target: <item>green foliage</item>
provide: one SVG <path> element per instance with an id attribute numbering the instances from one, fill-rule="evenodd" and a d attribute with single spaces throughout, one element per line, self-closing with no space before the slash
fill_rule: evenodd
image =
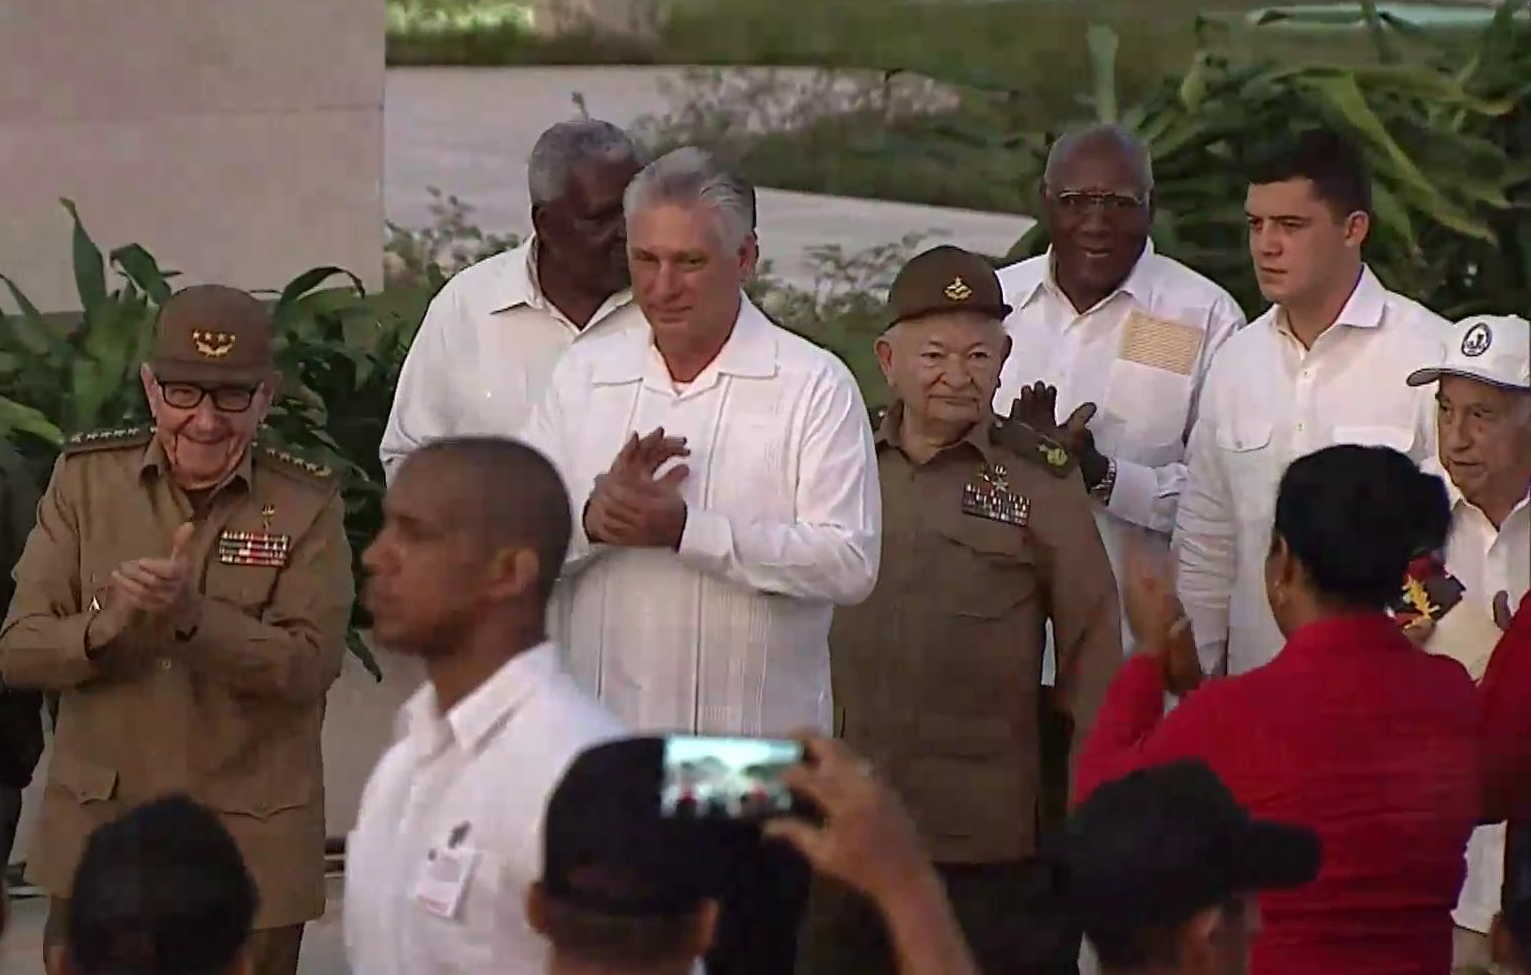
<path id="1" fill-rule="evenodd" d="M 1246 167 L 1273 139 L 1322 123 L 1344 132 L 1361 147 L 1373 175 L 1377 214 L 1366 257 L 1388 286 L 1411 295 L 1450 318 L 1482 311 L 1510 311 L 1531 306 L 1531 125 L 1531 21 L 1523 16 L 1528 0 L 1510 0 L 1475 37 L 1467 60 L 1456 43 L 1421 44 L 1419 32 L 1393 18 L 1375 20 L 1371 38 L 1381 53 L 1416 45 L 1408 63 L 1351 66 L 1305 63 L 1244 62 L 1214 47 L 1199 53 L 1186 73 L 1161 84 L 1123 114 L 1122 121 L 1148 141 L 1154 154 L 1157 211 L 1153 235 L 1158 246 L 1223 284 L 1249 309 L 1261 304 L 1249 265 L 1242 208 Z M 1016 167 L 1033 186 L 1046 158 L 1034 151 Z M 1046 234 L 1040 227 L 1013 252 L 1022 255 L 1041 251 Z"/>
<path id="2" fill-rule="evenodd" d="M 425 288 L 433 295 L 451 275 L 464 267 L 518 245 L 521 239 L 516 235 L 487 233 L 470 221 L 473 207 L 457 197 L 432 186 L 427 188 L 431 201 L 428 208 L 432 216 L 432 224 L 425 228 L 406 228 L 389 221 L 385 222 L 388 233 L 384 248 L 386 287 Z"/>
<path id="3" fill-rule="evenodd" d="M 432 292 L 418 287 L 369 296 L 355 277 L 338 268 L 317 268 L 298 276 L 276 295 L 273 307 L 283 384 L 264 437 L 272 442 L 333 466 L 342 481 L 347 531 L 359 569 L 359 555 L 380 524 L 384 477 L 376 454 L 403 359 Z M 64 203 L 74 221 L 73 260 L 82 313 L 76 317 L 42 316 L 13 281 L 0 275 L 19 311 L 0 324 L 0 434 L 43 470 L 71 432 L 147 422 L 148 414 L 138 377 L 138 366 L 148 355 L 157 308 L 170 296 L 173 272 L 162 271 L 149 253 L 135 243 L 116 249 L 105 259 L 68 201 Z M 356 631 L 366 622 L 358 605 L 347 643 L 375 677 L 381 673 Z M 345 282 L 339 287 L 320 287 L 338 278 Z M 108 282 L 108 265 L 118 281 Z"/>

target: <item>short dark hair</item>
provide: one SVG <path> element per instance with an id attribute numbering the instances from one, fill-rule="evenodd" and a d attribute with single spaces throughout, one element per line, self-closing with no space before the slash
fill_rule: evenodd
<path id="1" fill-rule="evenodd" d="M 1451 517 L 1445 487 L 1440 478 L 1420 471 L 1406 456 L 1391 448 L 1341 444 L 1301 457 L 1286 468 L 1277 495 L 1273 536 L 1281 537 L 1306 569 L 1322 596 L 1344 605 L 1381 610 L 1398 592 L 1411 558 L 1443 545 Z"/>
<path id="2" fill-rule="evenodd" d="M 559 473 L 543 454 L 521 441 L 496 437 L 466 437 L 435 440 L 413 453 L 409 460 L 447 463 L 463 479 L 467 504 L 462 514 L 472 522 L 468 526 L 491 550 L 514 544 L 527 545 L 537 553 L 539 562 L 539 589 L 544 600 L 551 594 L 567 555 L 572 529 L 570 498 Z"/>
<path id="3" fill-rule="evenodd" d="M 248 940 L 257 905 L 257 891 L 234 840 L 210 810 L 179 794 L 142 805 L 91 833 L 76 871 L 68 907 L 68 953 L 81 975 L 224 975 Z"/>
<path id="4" fill-rule="evenodd" d="M 1372 192 L 1367 168 L 1355 146 L 1345 138 L 1328 129 L 1310 129 L 1273 146 L 1258 157 L 1249 172 L 1249 181 L 1253 186 L 1299 179 L 1308 179 L 1313 183 L 1315 194 L 1330 206 L 1341 219 L 1354 212 L 1372 213 Z"/>
<path id="5" fill-rule="evenodd" d="M 681 957 L 691 945 L 704 901 L 640 915 L 629 915 L 601 909 L 543 891 L 545 937 L 564 955 L 592 965 L 646 968 Z M 641 896 L 650 892 L 640 885 L 625 890 L 628 894 Z M 591 874 L 582 878 L 589 883 Z"/>

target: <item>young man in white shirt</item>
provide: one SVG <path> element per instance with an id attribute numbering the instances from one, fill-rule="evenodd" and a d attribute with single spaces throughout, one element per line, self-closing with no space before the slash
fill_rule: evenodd
<path id="1" fill-rule="evenodd" d="M 999 271 L 1004 298 L 1015 309 L 1004 322 L 1014 345 L 1002 371 L 994 405 L 996 412 L 1045 428 L 1056 424 L 1052 414 L 1033 415 L 1035 384 L 1054 388 L 1058 415 L 1077 417 L 1060 432 L 1096 501 L 1096 521 L 1117 578 L 1125 578 L 1127 545 L 1134 538 L 1147 539 L 1166 551 L 1185 474 L 1184 445 L 1196 418 L 1201 387 L 1216 350 L 1246 319 L 1228 292 L 1183 264 L 1156 253 L 1148 236 L 1153 213 L 1153 177 L 1149 151 L 1136 137 L 1116 126 L 1094 126 L 1059 138 L 1050 151 L 1042 187 L 1043 215 L 1052 240 L 1047 253 Z M 1087 427 L 1081 420 L 1089 412 L 1086 403 L 1096 407 Z M 1130 636 L 1123 627 L 1124 651 L 1131 653 Z M 1024 404 L 1017 414 L 1011 406 L 1018 397 Z"/>
<path id="2" fill-rule="evenodd" d="M 1495 619 L 1495 602 L 1501 603 L 1501 613 L 1518 604 L 1531 586 L 1531 322 L 1515 316 L 1473 316 L 1457 324 L 1448 338 L 1444 360 L 1437 366 L 1416 371 L 1407 378 L 1409 386 L 1435 387 L 1440 467 L 1448 477 L 1447 489 L 1452 503 L 1452 522 L 1441 562 L 1444 572 L 1461 585 L 1460 599 L 1414 635 L 1430 651 L 1449 655 L 1463 663 L 1474 680 L 1481 680 L 1501 633 Z M 1505 850 L 1505 827 L 1503 823 L 1477 828 L 1468 847 L 1468 873 L 1454 917 L 1457 927 L 1455 967 L 1489 962 L 1489 932 L 1499 905 Z"/>
<path id="3" fill-rule="evenodd" d="M 1420 464 L 1435 455 L 1434 405 L 1426 391 L 1406 386 L 1403 379 L 1416 369 L 1437 363 L 1449 325 L 1418 303 L 1386 290 L 1362 260 L 1362 247 L 1371 225 L 1370 183 L 1358 153 L 1336 134 L 1310 130 L 1259 163 L 1252 173 L 1246 203 L 1250 249 L 1261 291 L 1274 306 L 1224 343 L 1209 373 L 1188 448 L 1188 479 L 1180 497 L 1175 534 L 1179 592 L 1197 638 L 1206 673 L 1242 673 L 1270 661 L 1283 644 L 1266 600 L 1263 574 L 1278 480 L 1294 458 L 1340 442 L 1393 447 Z"/>
<path id="4" fill-rule="evenodd" d="M 541 135 L 532 151 L 527 172 L 534 234 L 519 246 L 456 273 L 433 300 L 406 356 L 379 452 L 390 481 L 407 453 L 434 439 L 457 436 L 516 434 L 540 397 L 557 357 L 575 342 L 641 322 L 629 289 L 622 207 L 622 193 L 641 164 L 637 148 L 622 130 L 604 121 L 578 120 L 556 124 Z"/>
<path id="5" fill-rule="evenodd" d="M 369 575 L 365 598 L 379 643 L 424 659 L 428 680 L 400 710 L 400 736 L 371 774 L 347 848 L 345 936 L 351 971 L 372 975 L 446 975 L 459 972 L 541 972 L 546 962 L 545 945 L 524 921 L 524 895 L 541 871 L 540 841 L 545 802 L 568 763 L 586 746 L 622 734 L 617 720 L 577 688 L 545 634 L 546 604 L 567 548 L 571 521 L 567 496 L 554 468 L 535 451 L 514 441 L 480 438 L 438 441 L 417 451 L 404 463 L 385 501 L 383 530 L 363 556 Z"/>
<path id="6" fill-rule="evenodd" d="M 635 177 L 627 192 L 628 245 L 635 295 L 650 327 L 611 334 L 573 348 L 560 362 L 525 433 L 560 469 L 580 513 L 560 588 L 562 632 L 576 679 L 627 723 L 641 730 L 689 730 L 707 734 L 781 734 L 802 728 L 830 729 L 831 711 L 828 635 L 834 605 L 863 601 L 875 585 L 880 550 L 881 504 L 868 413 L 849 369 L 829 352 L 771 323 L 740 291 L 756 262 L 754 191 L 699 149 L 686 147 L 660 158 Z M 807 881 L 803 866 L 784 856 L 768 859 L 726 899 L 712 972 L 790 973 Z"/>

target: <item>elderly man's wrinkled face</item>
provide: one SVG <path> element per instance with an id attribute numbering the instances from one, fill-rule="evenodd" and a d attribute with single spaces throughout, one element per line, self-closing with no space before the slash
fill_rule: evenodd
<path id="1" fill-rule="evenodd" d="M 1142 170 L 1129 149 L 1116 139 L 1099 139 L 1077 145 L 1060 164 L 1044 189 L 1044 207 L 1059 275 L 1066 281 L 1105 295 L 1114 290 L 1129 276 L 1148 240 L 1151 218 L 1150 189 L 1145 185 Z"/>
<path id="2" fill-rule="evenodd" d="M 1531 393 L 1506 389 L 1461 376 L 1442 376 L 1437 393 L 1437 422 L 1440 460 L 1457 488 L 1470 501 L 1479 505 L 1524 497 L 1531 478 Z"/>
<path id="3" fill-rule="evenodd" d="M 155 434 L 170 463 L 173 479 L 184 490 L 200 490 L 219 486 L 239 465 L 267 414 L 272 400 L 272 391 L 280 381 L 276 374 L 256 385 L 228 385 L 170 382 L 161 382 L 147 365 L 141 367 L 141 379 L 155 424 Z"/>
<path id="4" fill-rule="evenodd" d="M 671 335 L 703 336 L 731 330 L 739 308 L 742 285 L 754 269 L 757 253 L 753 233 L 739 247 L 731 247 L 724 239 L 722 218 L 708 203 L 678 204 L 665 202 L 649 205 L 628 217 L 628 249 L 635 299 L 659 339 Z"/>
<path id="5" fill-rule="evenodd" d="M 906 418 L 927 427 L 941 427 L 957 434 L 987 416 L 1010 343 L 1001 323 L 988 315 L 972 312 L 942 312 L 898 323 L 876 342 L 876 350 L 881 368 L 894 394 L 904 403 Z"/>
<path id="6" fill-rule="evenodd" d="M 625 189 L 640 168 L 635 160 L 591 160 L 575 165 L 569 172 L 566 192 L 561 199 L 534 209 L 534 223 L 548 258 L 566 265 L 578 280 L 587 282 L 592 291 L 617 292 L 627 288 L 629 283 L 623 201 Z"/>

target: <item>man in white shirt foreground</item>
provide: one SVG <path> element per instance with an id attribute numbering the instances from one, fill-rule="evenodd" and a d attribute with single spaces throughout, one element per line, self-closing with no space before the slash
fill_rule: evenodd
<path id="1" fill-rule="evenodd" d="M 1175 537 L 1179 593 L 1192 624 L 1206 673 L 1243 673 L 1270 661 L 1284 644 L 1265 596 L 1264 569 L 1278 484 L 1287 465 L 1296 458 L 1339 442 L 1392 447 L 1420 464 L 1435 454 L 1434 406 L 1427 392 L 1404 385 L 1413 370 L 1438 363 L 1449 325 L 1422 305 L 1385 289 L 1361 258 L 1371 221 L 1370 183 L 1357 151 L 1333 133 L 1310 130 L 1261 162 L 1252 170 L 1246 201 L 1250 249 L 1261 291 L 1274 307 L 1225 342 L 1210 370 L 1188 449 L 1188 478 L 1179 503 Z"/>
<path id="2" fill-rule="evenodd" d="M 576 758 L 549 801 L 544 844 L 544 872 L 527 899 L 528 919 L 552 943 L 551 975 L 690 975 L 713 940 L 718 912 L 714 891 L 729 859 L 719 848 L 719 833 L 744 832 L 761 842 L 759 825 L 661 817 L 659 800 L 664 744 L 661 738 L 634 738 L 597 745 Z M 822 815 L 816 824 L 794 816 L 775 818 L 764 827 L 766 842 L 789 841 L 819 870 L 863 892 L 884 918 L 902 975 L 977 975 L 977 970 L 916 829 L 892 791 L 869 773 L 869 766 L 835 740 L 813 739 L 806 743 L 807 761 L 785 773 L 783 780 Z"/>
<path id="3" fill-rule="evenodd" d="M 1042 187 L 1043 214 L 1052 242 L 1045 254 L 1000 270 L 999 276 L 1005 299 L 1014 309 L 1004 323 L 1013 343 L 995 398 L 994 409 L 1042 430 L 1055 425 L 1054 415 L 1035 394 L 1034 383 L 1055 389 L 1057 414 L 1075 418 L 1060 431 L 1096 501 L 1095 518 L 1117 579 L 1126 578 L 1126 549 L 1136 537 L 1166 552 L 1185 473 L 1184 447 L 1197 415 L 1198 398 L 1215 352 L 1246 319 L 1228 292 L 1183 264 L 1155 252 L 1148 235 L 1154 210 L 1152 165 L 1148 150 L 1136 137 L 1116 126 L 1094 126 L 1059 138 L 1050 151 Z M 1123 626 L 1124 652 L 1131 654 L 1131 636 Z M 1011 410 L 1018 397 L 1024 408 Z"/>
<path id="4" fill-rule="evenodd" d="M 1474 316 L 1456 324 L 1447 341 L 1445 358 L 1438 366 L 1417 371 L 1406 378 L 1409 386 L 1435 386 L 1440 465 L 1449 478 L 1447 488 L 1452 504 L 1452 519 L 1440 572 L 1425 572 L 1419 593 L 1436 606 L 1417 606 L 1425 625 L 1415 635 L 1430 651 L 1449 655 L 1463 663 L 1474 680 L 1481 680 L 1501 633 L 1495 619 L 1495 602 L 1504 616 L 1531 588 L 1531 323 L 1520 317 Z M 1468 847 L 1468 872 L 1454 917 L 1457 927 L 1455 968 L 1489 963 L 1489 931 L 1500 903 L 1505 847 L 1505 827 L 1502 823 L 1477 828 Z"/>
<path id="5" fill-rule="evenodd" d="M 367 784 L 347 850 L 345 936 L 351 971 L 373 975 L 443 975 L 461 972 L 540 972 L 546 962 L 545 945 L 526 923 L 522 907 L 527 888 L 540 873 L 540 838 L 545 802 L 566 766 L 583 747 L 621 734 L 617 721 L 576 687 L 544 633 L 545 606 L 567 546 L 571 523 L 567 495 L 553 467 L 532 449 L 513 441 L 485 438 L 437 441 L 408 458 L 385 499 L 383 529 L 363 557 L 369 575 L 365 596 L 380 644 L 424 659 L 428 680 L 400 711 L 400 737 L 381 759 Z"/>
<path id="6" fill-rule="evenodd" d="M 626 186 L 641 165 L 638 151 L 624 131 L 604 121 L 578 120 L 556 124 L 541 135 L 532 151 L 527 176 L 535 233 L 519 246 L 456 273 L 432 301 L 405 359 L 379 452 L 390 482 L 407 453 L 436 438 L 473 435 L 515 435 L 540 397 L 555 361 L 570 345 L 641 321 L 629 291 L 622 199 Z"/>
<path id="7" fill-rule="evenodd" d="M 828 637 L 833 605 L 863 601 L 875 584 L 880 544 L 880 498 L 867 411 L 850 371 L 832 354 L 772 324 L 739 290 L 756 265 L 754 191 L 697 148 L 681 148 L 650 164 L 630 185 L 625 199 L 634 294 L 650 327 L 610 334 L 572 348 L 559 363 L 525 436 L 561 470 L 579 513 L 560 588 L 567 612 L 563 637 L 577 681 L 638 730 L 686 730 L 709 734 L 782 734 L 798 728 L 830 729 L 831 713 Z M 741 912 L 780 919 L 778 931 L 759 925 L 760 941 L 745 948 L 730 941 L 732 908 L 725 909 L 718 951 L 758 972 L 790 971 L 807 871 L 785 865 L 752 886 L 776 888 L 768 899 Z M 735 970 L 715 957 L 714 971 Z"/>

